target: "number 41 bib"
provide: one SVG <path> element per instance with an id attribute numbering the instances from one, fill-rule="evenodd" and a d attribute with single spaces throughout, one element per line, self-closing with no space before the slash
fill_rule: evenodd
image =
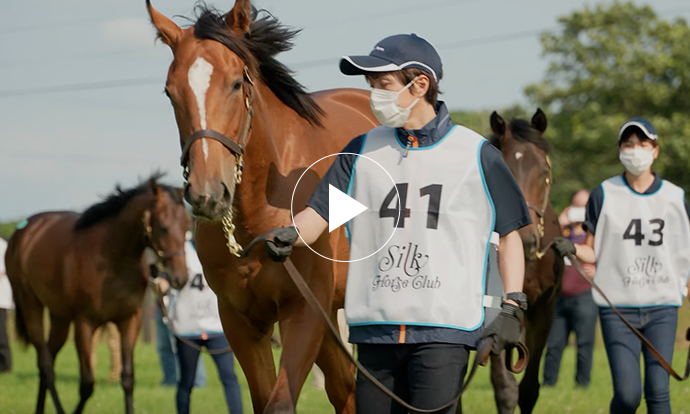
<path id="1" fill-rule="evenodd" d="M 379 163 L 393 177 L 400 196 L 400 202 L 390 180 L 383 180 L 378 166 L 371 162 L 355 162 L 351 178 L 350 195 L 370 208 L 349 222 L 351 257 L 365 257 L 384 244 L 395 228 L 391 241 L 377 253 L 366 259 L 350 263 L 345 304 L 346 315 L 350 326 L 384 324 L 434 326 L 468 330 L 480 328 L 484 318 L 483 300 L 489 241 L 494 225 L 494 208 L 484 181 L 480 158 L 480 148 L 486 141 L 479 134 L 460 126 L 456 126 L 433 147 L 411 149 L 406 157 L 393 128 L 379 127 L 367 133 L 361 153 Z"/>
<path id="2" fill-rule="evenodd" d="M 668 181 L 663 181 L 658 191 L 652 194 L 639 194 L 632 191 L 620 175 L 602 182 L 604 197 L 602 209 L 596 226 L 595 251 L 597 262 L 595 281 L 615 306 L 632 307 L 663 305 L 680 306 L 682 302 L 682 293 L 687 282 L 690 269 L 690 225 L 684 204 L 684 191 Z M 594 292 L 594 301 L 601 306 L 608 306 L 598 293 Z"/>

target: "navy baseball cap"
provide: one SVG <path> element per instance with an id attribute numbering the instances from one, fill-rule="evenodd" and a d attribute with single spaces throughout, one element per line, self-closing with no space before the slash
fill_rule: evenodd
<path id="1" fill-rule="evenodd" d="M 642 117 L 637 117 L 629 120 L 625 122 L 619 131 L 618 137 L 619 143 L 621 139 L 625 130 L 631 127 L 638 127 L 645 135 L 649 139 L 654 141 L 658 140 L 657 132 L 651 122 Z"/>
<path id="2" fill-rule="evenodd" d="M 387 72 L 398 71 L 408 68 L 417 68 L 425 71 L 433 76 L 436 83 L 442 78 L 442 64 L 441 59 L 434 47 L 424 39 L 413 33 L 395 35 L 385 38 L 376 45 L 369 55 L 344 56 L 340 62 L 340 71 L 346 75 L 363 75 L 373 72 Z"/>

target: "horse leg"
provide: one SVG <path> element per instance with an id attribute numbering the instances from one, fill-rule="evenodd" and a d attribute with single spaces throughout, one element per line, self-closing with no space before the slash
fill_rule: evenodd
<path id="1" fill-rule="evenodd" d="M 338 345 L 332 335 L 327 332 L 323 340 L 319 354 L 316 361 L 317 365 L 322 369 L 325 379 L 325 388 L 330 401 L 334 407 L 337 414 L 355 414 L 355 408 L 354 402 L 355 392 L 354 365 L 347 357 Z M 331 320 L 335 326 L 338 326 L 337 313 L 333 312 L 331 315 Z"/>
<path id="2" fill-rule="evenodd" d="M 268 405 L 264 414 L 280 414 L 295 413 L 295 408 L 299 394 L 310 370 L 316 360 L 317 354 L 316 350 L 321 347 L 325 328 L 325 323 L 321 320 L 321 315 L 317 313 L 300 297 L 278 309 L 281 335 L 283 342 L 283 350 L 277 382 L 274 388 Z M 331 309 L 332 293 L 324 292 L 324 286 L 312 286 L 315 295 L 321 298 L 321 304 L 324 309 Z"/>
<path id="3" fill-rule="evenodd" d="M 246 377 L 250 391 L 253 409 L 254 413 L 263 413 L 270 397 L 271 391 L 276 381 L 275 365 L 271 348 L 271 336 L 273 329 L 271 325 L 264 330 L 252 324 L 235 309 L 231 304 L 224 302 L 219 298 L 219 312 L 226 338 Z"/>
<path id="4" fill-rule="evenodd" d="M 507 370 L 504 363 L 504 351 L 498 356 L 491 356 L 491 380 L 494 390 L 494 395 L 498 413 L 501 414 L 510 414 L 514 412 L 518 404 L 518 385 L 514 375 Z"/>
<path id="5" fill-rule="evenodd" d="M 55 386 L 55 378 L 53 360 L 49 347 L 45 340 L 44 332 L 43 315 L 44 308 L 41 302 L 32 294 L 21 295 L 21 311 L 26 329 L 28 340 L 33 344 L 37 351 L 37 360 L 39 371 L 40 382 L 36 410 L 36 414 L 43 414 L 45 407 L 45 403 L 46 391 L 50 391 L 56 410 L 57 414 L 64 414 L 64 410 L 59 400 Z"/>
<path id="6" fill-rule="evenodd" d="M 74 321 L 75 331 L 75 339 L 80 366 L 80 400 L 74 412 L 76 414 L 81 414 L 87 401 L 93 393 L 95 380 L 94 379 L 91 363 L 92 344 L 93 334 L 95 328 L 90 321 L 83 319 L 78 319 Z"/>
<path id="7" fill-rule="evenodd" d="M 133 360 L 133 351 L 142 322 L 143 309 L 140 307 L 134 315 L 128 319 L 126 319 L 118 324 L 118 328 L 120 332 L 120 338 L 122 361 L 121 383 L 125 396 L 125 409 L 126 414 L 133 414 L 133 393 L 134 383 Z"/>
<path id="8" fill-rule="evenodd" d="M 522 414 L 531 414 L 538 399 L 540 386 L 539 379 L 540 364 L 543 351 L 545 347 L 550 330 L 554 315 L 556 299 L 554 298 L 534 312 L 526 315 L 526 345 L 529 351 L 530 357 L 522 380 L 519 387 L 519 403 Z"/>

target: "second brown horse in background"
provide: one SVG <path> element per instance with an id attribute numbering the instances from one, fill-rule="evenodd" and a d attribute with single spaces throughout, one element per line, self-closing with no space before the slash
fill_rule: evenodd
<path id="1" fill-rule="evenodd" d="M 549 199 L 552 177 L 551 164 L 548 155 L 550 145 L 543 136 L 548 123 L 545 115 L 539 108 L 530 122 L 522 119 L 514 119 L 508 125 L 495 111 L 491 116 L 490 123 L 494 135 L 491 139 L 492 144 L 500 149 L 505 160 L 521 189 L 531 213 L 533 223 L 519 230 L 525 253 L 525 274 L 524 291 L 528 297 L 529 307 L 525 314 L 525 342 L 529 350 L 530 359 L 523 378 L 518 388 L 515 378 L 508 372 L 503 363 L 498 357 L 492 357 L 492 381 L 495 391 L 495 397 L 499 414 L 513 413 L 518 403 L 523 414 L 531 413 L 538 398 L 540 385 L 539 380 L 541 356 L 546 344 L 553 320 L 556 302 L 560 292 L 560 284 L 565 262 L 549 248 L 553 238 L 561 235 L 560 226 Z"/>
<path id="2" fill-rule="evenodd" d="M 172 287 L 181 288 L 188 280 L 184 250 L 185 235 L 190 226 L 181 197 L 181 190 L 158 184 L 156 175 L 140 186 L 123 191 L 119 188 L 103 202 L 93 205 L 82 214 L 71 212 L 48 212 L 37 214 L 22 222 L 9 240 L 5 261 L 16 304 L 16 327 L 19 339 L 35 346 L 37 353 L 40 381 L 36 413 L 44 413 L 46 391 L 50 391 L 58 414 L 64 413 L 55 388 L 54 360 L 67 338 L 71 321 L 75 326 L 75 339 L 80 365 L 80 401 L 74 413 L 81 413 L 94 388 L 94 379 L 91 361 L 93 330 L 109 321 L 115 322 L 120 332 L 123 364 L 121 379 L 125 395 L 126 414 L 133 414 L 133 349 L 142 321 L 142 303 L 150 274 L 143 256 L 146 249 L 151 249 L 158 266 L 167 269 Z M 50 313 L 50 335 L 46 343 L 44 331 L 44 308 Z"/>

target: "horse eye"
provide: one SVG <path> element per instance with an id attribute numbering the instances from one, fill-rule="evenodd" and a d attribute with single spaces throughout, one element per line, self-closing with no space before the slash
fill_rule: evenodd
<path id="1" fill-rule="evenodd" d="M 242 81 L 240 80 L 236 80 L 233 85 L 232 88 L 232 92 L 239 90 L 242 85 Z"/>

